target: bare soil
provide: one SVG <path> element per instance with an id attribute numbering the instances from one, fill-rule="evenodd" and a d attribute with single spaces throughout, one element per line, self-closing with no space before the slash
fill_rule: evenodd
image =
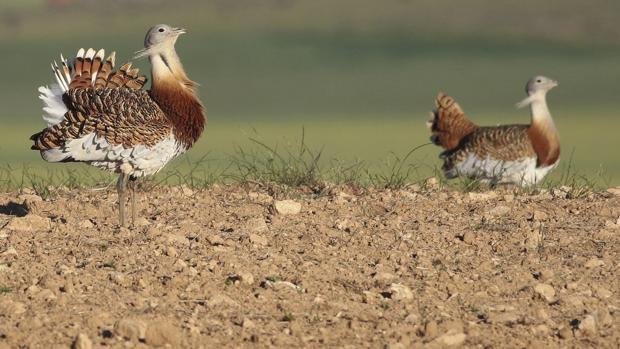
<path id="1" fill-rule="evenodd" d="M 569 199 L 561 190 L 533 195 L 515 194 L 505 191 L 470 193 L 418 189 L 382 190 L 336 187 L 318 194 L 301 190 L 286 191 L 258 185 L 238 185 L 199 190 L 184 188 L 158 188 L 139 193 L 137 226 L 129 229 L 117 228 L 116 193 L 111 190 L 60 190 L 44 200 L 33 194 L 0 194 L 0 348 L 151 348 L 275 347 L 402 348 L 431 347 L 518 348 L 620 347 L 620 195 L 609 192 L 587 194 L 577 199 Z"/>

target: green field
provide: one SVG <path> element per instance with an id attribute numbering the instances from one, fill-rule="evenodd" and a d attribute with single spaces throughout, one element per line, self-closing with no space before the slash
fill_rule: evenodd
<path id="1" fill-rule="evenodd" d="M 620 6 L 613 1 L 595 1 L 585 8 L 575 1 L 546 3 L 533 18 L 528 8 L 532 0 L 514 7 L 487 1 L 475 1 L 456 15 L 449 1 L 387 1 L 378 6 L 376 1 L 266 1 L 262 6 L 239 0 L 230 0 L 225 7 L 221 1 L 188 2 L 172 9 L 163 2 L 147 10 L 137 5 L 107 9 L 88 3 L 62 9 L 50 9 L 33 0 L 19 5 L 10 1 L 1 6 L 5 30 L 0 33 L 3 60 L 0 83 L 0 165 L 17 177 L 21 167 L 34 168 L 43 175 L 67 165 L 46 165 L 29 147 L 28 136 L 43 126 L 36 88 L 53 80 L 48 65 L 61 52 L 68 56 L 83 45 L 117 50 L 117 60 L 128 60 L 142 45 L 143 35 L 150 23 L 165 22 L 188 27 L 189 32 L 176 46 L 190 76 L 201 84 L 200 92 L 206 105 L 209 119 L 205 135 L 186 157 L 168 168 L 190 169 L 188 163 L 205 157 L 205 171 L 220 172 L 240 150 L 261 151 L 251 137 L 283 150 L 298 145 L 303 129 L 308 147 L 322 152 L 322 165 L 362 163 L 371 171 L 383 171 L 396 156 L 403 156 L 412 148 L 427 143 L 428 135 L 424 124 L 437 91 L 442 90 L 454 96 L 474 121 L 485 124 L 529 122 L 528 110 L 516 110 L 513 105 L 524 97 L 523 86 L 528 78 L 539 73 L 558 79 L 561 85 L 549 95 L 550 107 L 561 134 L 564 167 L 571 161 L 572 171 L 605 185 L 620 185 L 620 142 L 618 138 L 620 101 L 620 33 L 614 24 L 620 17 Z M 407 159 L 419 178 L 435 173 L 439 148 L 424 146 Z M 137 64 L 148 72 L 148 63 L 140 60 Z M 561 167 L 555 172 L 556 177 L 565 172 Z M 530 21 L 523 26 L 518 20 Z"/>

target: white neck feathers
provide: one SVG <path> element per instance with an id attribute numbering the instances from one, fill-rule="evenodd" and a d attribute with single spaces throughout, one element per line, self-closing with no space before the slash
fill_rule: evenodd
<path id="1" fill-rule="evenodd" d="M 541 127 L 549 130 L 550 131 L 557 132 L 557 131 L 546 101 L 546 92 L 539 92 L 529 97 L 530 101 L 531 99 L 530 106 L 531 116 L 532 120 L 532 124 L 536 124 Z"/>

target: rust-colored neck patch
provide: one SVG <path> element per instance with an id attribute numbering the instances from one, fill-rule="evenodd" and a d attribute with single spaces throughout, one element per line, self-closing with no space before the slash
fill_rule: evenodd
<path id="1" fill-rule="evenodd" d="M 192 89 L 187 87 L 174 79 L 160 80 L 154 82 L 150 94 L 153 99 L 159 106 L 173 125 L 173 132 L 176 139 L 188 150 L 197 140 L 203 131 L 206 119 L 203 113 L 203 107 L 200 101 Z"/>
<path id="2" fill-rule="evenodd" d="M 532 143 L 534 149 L 537 155 L 537 167 L 546 167 L 554 164 L 559 160 L 560 152 L 559 135 L 552 121 L 548 120 L 540 120 L 533 118 L 532 123 L 528 129 L 528 135 Z"/>

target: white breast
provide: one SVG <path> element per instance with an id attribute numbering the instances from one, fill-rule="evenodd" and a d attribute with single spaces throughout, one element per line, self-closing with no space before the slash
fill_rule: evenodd
<path id="1" fill-rule="evenodd" d="M 98 137 L 94 134 L 90 134 L 67 142 L 64 146 L 43 151 L 42 155 L 45 160 L 52 162 L 58 162 L 69 159 L 86 163 L 102 169 L 117 173 L 122 172 L 135 177 L 148 176 L 156 173 L 164 167 L 170 160 L 186 151 L 186 149 L 178 143 L 172 134 L 150 148 L 144 145 L 127 148 L 121 145 L 111 145 L 103 138 Z"/>

